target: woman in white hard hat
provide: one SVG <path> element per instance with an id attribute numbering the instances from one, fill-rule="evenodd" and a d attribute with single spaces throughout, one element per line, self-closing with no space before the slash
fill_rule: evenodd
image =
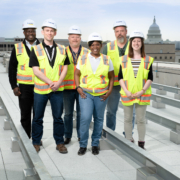
<path id="1" fill-rule="evenodd" d="M 152 64 L 154 60 L 152 57 L 146 55 L 144 49 L 144 36 L 142 32 L 138 31 L 133 31 L 130 36 L 130 42 L 129 51 L 128 55 L 126 55 L 120 58 L 121 63 L 120 65 L 120 69 L 118 77 L 120 85 L 122 87 L 120 92 L 121 96 L 121 100 L 124 107 L 124 126 L 126 137 L 129 140 L 133 142 L 132 133 L 132 122 L 133 110 L 133 106 L 135 103 L 136 118 L 138 133 L 139 137 L 138 144 L 141 148 L 146 149 L 144 148 L 145 142 L 145 138 L 146 126 L 145 117 L 147 105 L 150 105 L 151 88 L 151 84 L 153 80 Z"/>
<path id="2" fill-rule="evenodd" d="M 102 46 L 102 40 L 101 36 L 97 33 L 92 33 L 88 39 L 88 45 L 91 51 L 91 53 L 84 55 L 79 58 L 75 73 L 75 79 L 77 90 L 79 94 L 79 98 L 81 114 L 80 121 L 80 148 L 77 155 L 84 155 L 86 151 L 87 147 L 88 140 L 89 134 L 89 127 L 92 120 L 92 115 L 94 119 L 94 125 L 92 137 L 92 154 L 96 155 L 99 154 L 99 149 L 98 147 L 99 143 L 99 139 L 100 139 L 103 126 L 104 114 L 105 108 L 107 101 L 108 97 L 112 91 L 114 79 L 114 70 L 113 65 L 109 57 L 100 53 Z"/>

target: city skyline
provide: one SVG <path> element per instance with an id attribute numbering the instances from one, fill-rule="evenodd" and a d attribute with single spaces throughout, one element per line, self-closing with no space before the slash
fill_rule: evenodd
<path id="1" fill-rule="evenodd" d="M 24 37 L 22 29 L 22 25 L 23 21 L 29 18 L 35 21 L 37 27 L 37 37 L 42 38 L 41 31 L 41 26 L 44 20 L 48 18 L 53 18 L 57 23 L 58 29 L 56 39 L 66 39 L 69 37 L 67 35 L 69 27 L 74 24 L 79 26 L 82 31 L 82 40 L 85 41 L 88 39 L 88 35 L 93 32 L 97 32 L 100 33 L 104 41 L 114 39 L 113 24 L 118 19 L 126 21 L 128 28 L 128 36 L 133 30 L 137 29 L 143 32 L 147 39 L 148 28 L 152 25 L 154 17 L 155 15 L 157 25 L 159 25 L 161 32 L 163 40 L 169 39 L 171 41 L 180 41 L 180 35 L 178 31 L 180 26 L 178 24 L 178 18 L 180 14 L 179 9 L 180 5 L 180 1 L 176 0 L 171 0 L 170 2 L 166 0 L 149 0 L 145 1 L 139 0 L 128 0 L 125 2 L 121 0 L 110 0 L 112 1 L 105 0 L 103 1 L 101 0 L 97 2 L 94 0 L 90 1 L 86 1 L 78 0 L 79 1 L 64 0 L 56 1 L 58 0 L 46 1 L 41 0 L 37 1 L 34 0 L 30 1 L 26 1 L 14 0 L 16 1 L 8 0 L 1 0 L 0 5 L 0 23 L 1 21 L 0 37 L 12 38 L 17 36 L 20 37 Z"/>

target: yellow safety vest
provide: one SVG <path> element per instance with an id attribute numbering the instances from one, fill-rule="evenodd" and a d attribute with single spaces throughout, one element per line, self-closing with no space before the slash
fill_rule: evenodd
<path id="1" fill-rule="evenodd" d="M 95 74 L 93 73 L 90 62 L 88 56 L 88 54 L 84 55 L 80 58 L 80 70 L 81 74 L 80 79 L 80 87 L 85 91 L 89 93 L 94 96 L 99 96 L 104 94 L 108 91 L 109 87 L 108 88 L 109 82 L 108 74 L 109 70 L 109 60 L 110 58 L 108 56 L 101 54 L 101 58 L 100 63 L 97 69 Z"/>
<path id="2" fill-rule="evenodd" d="M 74 73 L 76 69 L 76 65 L 74 65 L 73 61 L 73 57 L 69 47 L 68 45 L 66 48 L 66 50 L 70 63 L 68 66 L 68 70 L 66 76 L 64 80 L 64 89 L 76 89 L 76 87 L 74 77 Z M 85 55 L 91 51 L 86 48 L 82 47 L 81 50 L 79 57 Z"/>
<path id="3" fill-rule="evenodd" d="M 44 73 L 45 76 L 49 79 L 54 82 L 56 82 L 59 80 L 63 67 L 66 56 L 65 47 L 61 45 L 57 44 L 56 50 L 56 54 L 55 63 L 52 69 L 51 65 L 50 67 L 49 61 L 43 46 L 42 43 L 33 47 L 39 63 L 39 67 L 40 71 Z M 35 83 L 34 91 L 35 93 L 42 94 L 48 94 L 52 92 L 52 90 L 49 85 L 40 79 L 36 76 L 35 75 L 34 85 Z M 64 83 L 62 83 L 58 89 L 57 91 L 63 91 L 64 89 Z"/>
<path id="4" fill-rule="evenodd" d="M 127 55 L 120 57 L 121 66 L 122 66 L 123 79 L 126 87 L 128 91 L 129 91 L 133 94 L 137 93 L 137 92 L 141 91 L 145 84 L 148 78 L 149 69 L 154 60 L 152 57 L 145 55 L 147 56 L 141 59 L 141 60 L 136 79 L 134 76 L 134 72 L 131 61 L 131 57 L 130 59 Z M 129 99 L 126 95 L 123 89 L 121 87 L 121 92 L 120 90 L 122 104 L 125 106 L 130 106 L 134 104 L 134 103 L 138 103 L 140 105 L 150 105 L 150 99 L 152 91 L 151 90 L 151 86 L 150 86 L 143 95 L 138 98 L 133 99 Z"/>
<path id="5" fill-rule="evenodd" d="M 18 62 L 17 75 L 17 82 L 20 84 L 28 84 L 33 85 L 34 83 L 34 76 L 32 68 L 29 67 L 29 57 L 26 51 L 25 45 L 21 42 L 22 43 L 15 44 L 16 56 Z"/>
<path id="6" fill-rule="evenodd" d="M 120 66 L 119 53 L 118 47 L 117 44 L 117 40 L 110 42 L 107 44 L 107 54 L 110 58 L 113 64 L 114 70 L 114 76 L 115 74 L 114 82 L 114 86 L 118 86 L 119 85 L 118 76 Z M 129 41 L 128 44 L 126 48 L 125 54 L 123 55 L 127 55 L 129 50 Z"/>

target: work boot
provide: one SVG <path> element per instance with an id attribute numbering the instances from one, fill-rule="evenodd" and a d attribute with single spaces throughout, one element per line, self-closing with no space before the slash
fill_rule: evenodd
<path id="1" fill-rule="evenodd" d="M 71 138 L 65 138 L 64 143 L 65 144 L 69 144 L 71 142 Z"/>
<path id="2" fill-rule="evenodd" d="M 138 141 L 138 146 L 145 150 L 144 146 L 145 144 L 146 143 L 142 141 Z"/>
<path id="3" fill-rule="evenodd" d="M 92 154 L 97 155 L 99 154 L 99 147 L 97 146 L 92 146 Z"/>
<path id="4" fill-rule="evenodd" d="M 78 150 L 78 155 L 80 155 L 80 156 L 85 154 L 87 149 L 87 148 L 80 147 L 79 152 Z"/>
<path id="5" fill-rule="evenodd" d="M 80 138 L 78 138 L 78 141 L 80 141 Z"/>
<path id="6" fill-rule="evenodd" d="M 41 139 L 40 146 L 43 146 L 43 143 Z"/>
<path id="7" fill-rule="evenodd" d="M 40 151 L 40 145 L 33 145 L 37 153 Z"/>
<path id="8" fill-rule="evenodd" d="M 67 149 L 64 144 L 58 144 L 56 148 L 56 151 L 57 149 L 60 153 L 64 154 L 68 153 Z"/>

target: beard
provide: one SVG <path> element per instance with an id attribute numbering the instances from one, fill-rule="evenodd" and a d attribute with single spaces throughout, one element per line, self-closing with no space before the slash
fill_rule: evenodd
<path id="1" fill-rule="evenodd" d="M 125 39 L 124 37 L 118 37 L 117 40 L 119 43 L 124 43 Z"/>

